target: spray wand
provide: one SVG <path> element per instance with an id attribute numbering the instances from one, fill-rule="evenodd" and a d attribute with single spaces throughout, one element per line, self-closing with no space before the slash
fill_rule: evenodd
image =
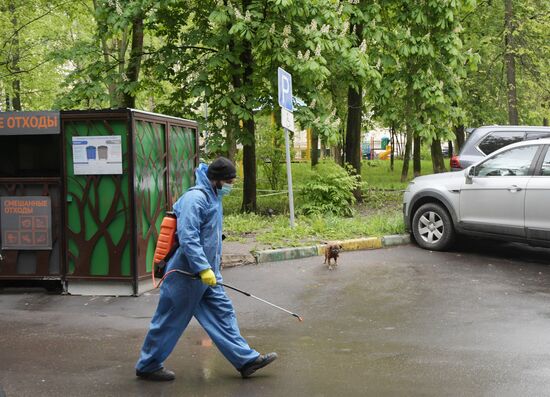
<path id="1" fill-rule="evenodd" d="M 218 283 L 216 284 L 230 289 L 238 292 L 246 296 L 253 298 L 269 305 L 280 310 L 297 318 L 301 322 L 304 320 L 299 315 L 281 307 L 261 298 L 258 297 L 250 293 L 229 285 L 224 283 Z M 178 269 L 173 269 L 165 274 L 165 278 L 169 273 L 176 272 L 182 274 L 193 279 L 201 279 L 197 275 Z"/>

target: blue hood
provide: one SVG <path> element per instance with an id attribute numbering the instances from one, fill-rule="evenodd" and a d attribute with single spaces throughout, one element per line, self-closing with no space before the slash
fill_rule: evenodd
<path id="1" fill-rule="evenodd" d="M 208 165 L 204 163 L 200 163 L 195 171 L 195 175 L 196 185 L 194 185 L 203 189 L 208 193 L 211 200 L 221 200 L 216 194 L 213 189 L 207 175 Z"/>

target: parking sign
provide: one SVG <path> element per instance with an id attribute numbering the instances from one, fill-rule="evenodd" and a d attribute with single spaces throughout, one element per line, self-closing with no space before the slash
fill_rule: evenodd
<path id="1" fill-rule="evenodd" d="M 292 94 L 292 78 L 291 74 L 290 74 L 279 67 L 278 70 L 278 102 L 281 107 L 291 112 L 293 111 Z"/>

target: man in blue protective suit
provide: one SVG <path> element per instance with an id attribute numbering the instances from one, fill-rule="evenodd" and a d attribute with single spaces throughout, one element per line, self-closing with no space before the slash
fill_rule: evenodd
<path id="1" fill-rule="evenodd" d="M 276 359 L 277 353 L 262 355 L 250 347 L 240 333 L 232 304 L 219 282 L 223 282 L 220 270 L 220 263 L 222 244 L 222 197 L 230 192 L 236 176 L 236 168 L 228 158 L 220 157 L 208 166 L 201 163 L 195 172 L 196 186 L 188 191 L 175 203 L 173 208 L 177 218 L 177 233 L 180 245 L 173 257 L 169 260 L 166 271 L 177 269 L 200 275 L 200 280 L 190 278 L 176 272 L 169 275 L 161 286 L 158 307 L 153 317 L 136 366 L 136 375 L 142 379 L 158 381 L 169 381 L 175 379 L 175 373 L 164 368 L 163 363 L 172 351 L 193 316 L 197 319 L 221 352 L 241 374 L 244 379 Z"/>

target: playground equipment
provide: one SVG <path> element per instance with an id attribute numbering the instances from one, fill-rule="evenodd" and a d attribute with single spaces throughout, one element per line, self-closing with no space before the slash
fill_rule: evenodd
<path id="1" fill-rule="evenodd" d="M 382 152 L 378 155 L 378 158 L 382 160 L 386 160 L 390 157 L 391 153 L 392 147 L 391 145 L 387 145 L 386 148 L 386 150 Z"/>

